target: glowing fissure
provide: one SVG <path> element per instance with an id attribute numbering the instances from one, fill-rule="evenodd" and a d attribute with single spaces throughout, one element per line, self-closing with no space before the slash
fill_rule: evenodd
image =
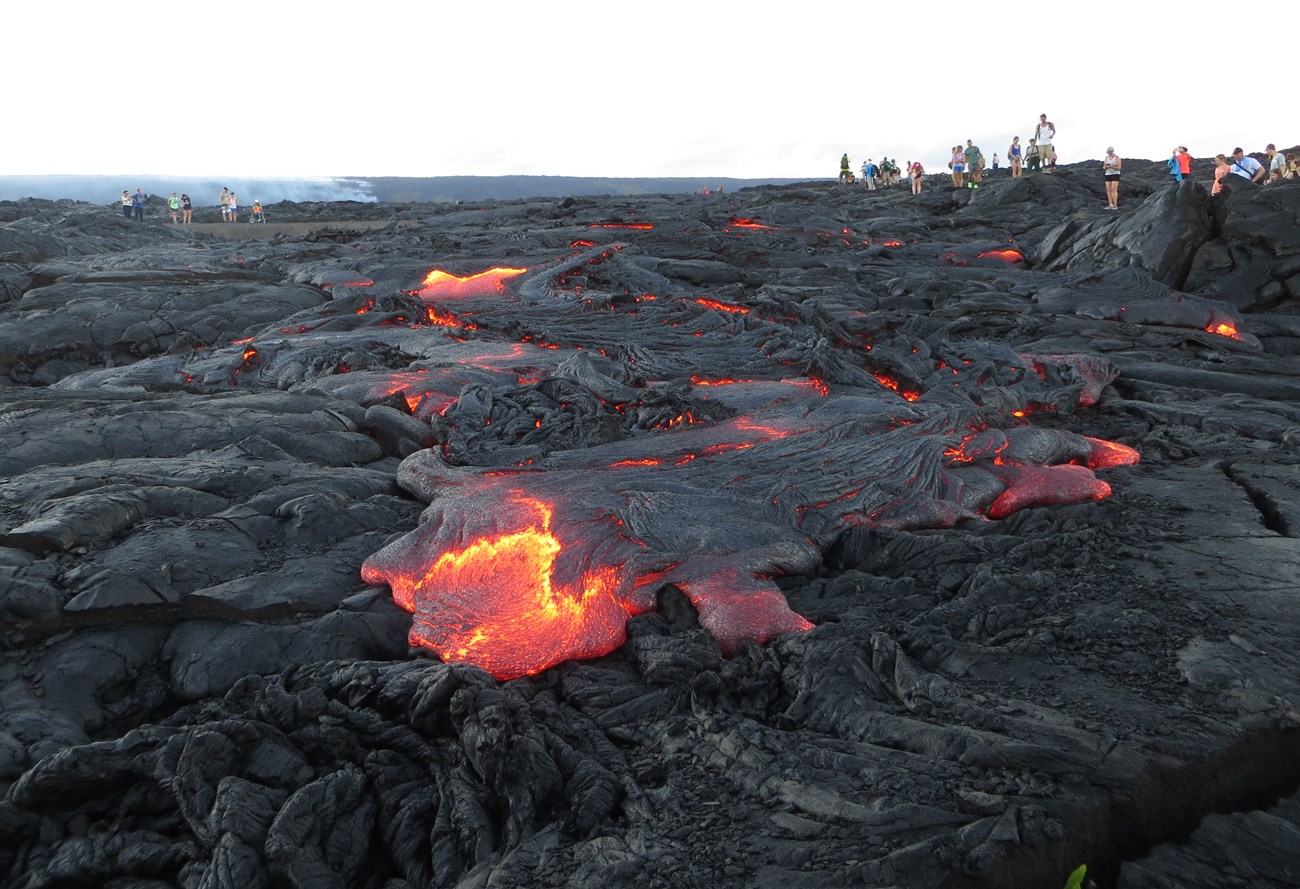
<path id="1" fill-rule="evenodd" d="M 693 301 L 708 308 L 715 309 L 734 314 L 750 314 L 750 309 L 743 307 L 725 303 L 716 300 L 705 298 L 697 298 Z"/>

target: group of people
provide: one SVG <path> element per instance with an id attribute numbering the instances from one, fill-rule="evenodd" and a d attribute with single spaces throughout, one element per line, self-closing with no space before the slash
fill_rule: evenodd
<path id="1" fill-rule="evenodd" d="M 1054 171 L 1057 161 L 1055 146 L 1055 126 L 1044 113 L 1040 115 L 1033 137 L 1029 138 L 1027 145 L 1021 146 L 1021 136 L 1014 137 L 1006 152 L 1009 174 L 1014 179 L 1022 178 L 1026 170 L 1033 172 L 1041 170 L 1048 172 Z M 986 165 L 982 150 L 968 138 L 965 146 L 957 145 L 952 147 L 952 155 L 948 165 L 951 171 L 953 187 L 977 189 L 981 186 Z M 999 156 L 995 153 L 992 158 L 992 173 L 996 175 L 1000 168 Z"/>
<path id="2" fill-rule="evenodd" d="M 189 194 L 178 194 L 174 190 L 167 202 L 173 224 L 192 224 L 192 202 Z M 147 195 L 138 187 L 134 195 L 123 189 L 120 201 L 124 218 L 143 221 Z M 224 186 L 219 199 L 222 222 L 238 222 L 239 204 L 236 194 Z M 259 200 L 255 200 L 252 207 L 250 222 L 265 222 L 265 215 Z"/>
<path id="3" fill-rule="evenodd" d="M 869 190 L 873 190 L 878 186 L 889 186 L 897 184 L 900 180 L 901 172 L 894 159 L 884 157 L 878 166 L 871 157 L 864 162 L 861 169 L 861 179 Z M 842 159 L 842 164 L 847 162 L 847 153 Z M 849 183 L 852 179 L 850 174 Z"/>
<path id="4" fill-rule="evenodd" d="M 1263 152 L 1268 160 L 1267 167 L 1254 158 L 1244 154 L 1241 147 L 1235 148 L 1231 156 L 1220 154 L 1215 156 L 1215 167 L 1211 195 L 1218 195 L 1226 189 L 1228 176 L 1235 175 L 1253 182 L 1266 185 L 1286 180 L 1300 180 L 1300 154 L 1283 155 L 1271 142 Z"/>
<path id="5" fill-rule="evenodd" d="M 141 188 L 137 188 L 136 193 L 132 194 L 123 189 L 120 201 L 124 218 L 143 222 L 145 205 L 147 197 L 143 192 Z M 181 222 L 186 223 L 192 222 L 192 205 L 190 197 L 186 194 L 179 195 L 174 191 L 168 203 L 173 223 Z"/>
<path id="6" fill-rule="evenodd" d="M 1269 143 L 1264 153 L 1268 160 L 1267 167 L 1238 148 L 1230 155 L 1216 155 L 1212 195 L 1225 191 L 1227 178 L 1233 174 L 1263 185 L 1286 180 L 1300 180 L 1300 153 L 1285 155 Z M 1042 113 L 1034 129 L 1034 135 L 1023 148 L 1019 136 L 1014 137 L 1006 153 L 1011 178 L 1021 178 L 1025 171 L 1053 172 L 1056 166 L 1055 125 Z M 953 146 L 949 167 L 954 188 L 980 188 L 986 164 L 981 149 L 968 139 L 965 146 Z M 1101 165 L 1108 210 L 1117 210 L 1119 186 L 1124 163 L 1111 146 L 1107 148 Z M 874 189 L 877 183 L 888 185 L 898 182 L 898 167 L 888 160 L 891 170 L 868 159 L 862 169 L 864 183 Z M 1179 182 L 1191 175 L 1192 157 L 1186 146 L 1179 146 L 1173 150 L 1167 163 L 1171 175 Z M 906 167 L 913 194 L 920 194 L 924 169 L 920 163 L 909 161 Z M 840 182 L 854 183 L 854 178 L 847 153 L 841 159 Z M 999 169 L 999 155 L 993 154 L 992 171 L 996 174 Z"/>
<path id="7" fill-rule="evenodd" d="M 1040 115 L 1032 136 L 1023 147 L 1020 136 L 1015 136 L 1006 151 L 1009 174 L 1013 179 L 1021 178 L 1025 172 L 1054 171 L 1057 161 L 1055 146 L 1055 126 L 1044 113 Z M 952 147 L 952 155 L 948 165 L 952 175 L 953 188 L 980 188 L 986 166 L 982 150 L 968 138 L 965 146 L 957 145 Z M 996 152 L 992 158 L 991 171 L 996 175 L 1000 168 L 1000 161 Z"/>
<path id="8" fill-rule="evenodd" d="M 219 204 L 223 222 L 238 222 L 239 205 L 237 195 L 224 186 L 219 198 Z M 255 223 L 265 222 L 265 215 L 259 200 L 255 199 L 251 209 L 250 222 Z"/>
<path id="9" fill-rule="evenodd" d="M 1055 168 L 1057 159 L 1054 145 L 1055 127 L 1044 112 L 1040 117 L 1027 146 L 1022 146 L 1018 135 L 1014 138 L 1007 150 L 1006 156 L 1011 178 L 1020 178 L 1026 169 L 1032 172 L 1041 169 L 1050 172 Z M 949 167 L 954 188 L 980 188 L 986 166 L 982 151 L 968 139 L 965 146 L 953 146 Z M 897 184 L 903 172 L 893 159 L 886 158 L 878 165 L 869 157 L 861 169 L 861 181 L 870 189 Z M 925 171 L 923 165 L 918 161 L 909 161 L 905 169 L 913 194 L 920 194 Z M 839 183 L 854 184 L 857 179 L 853 173 L 848 153 L 841 157 Z M 1000 160 L 996 152 L 992 157 L 992 173 L 996 175 L 1000 168 Z"/>

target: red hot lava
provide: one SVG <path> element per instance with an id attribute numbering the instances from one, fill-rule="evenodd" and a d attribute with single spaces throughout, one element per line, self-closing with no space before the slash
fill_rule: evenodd
<path id="1" fill-rule="evenodd" d="M 505 292 L 505 281 L 516 276 L 526 273 L 528 269 L 504 268 L 497 267 L 470 276 L 458 276 L 440 269 L 434 269 L 427 274 L 420 289 L 415 293 L 423 298 L 450 299 L 485 296 Z"/>

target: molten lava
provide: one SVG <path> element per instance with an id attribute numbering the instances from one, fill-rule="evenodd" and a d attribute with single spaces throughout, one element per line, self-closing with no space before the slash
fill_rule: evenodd
<path id="1" fill-rule="evenodd" d="M 422 298 L 452 299 L 482 296 L 503 293 L 505 289 L 504 281 L 529 271 L 525 269 L 496 267 L 471 276 L 458 276 L 439 269 L 430 270 L 423 281 L 421 289 L 415 292 Z"/>
<path id="2" fill-rule="evenodd" d="M 599 656 L 622 643 L 629 611 L 618 594 L 620 583 L 616 566 L 606 566 L 582 571 L 572 578 L 558 578 L 556 565 L 565 545 L 551 530 L 552 510 L 545 502 L 520 495 L 512 503 L 519 526 L 512 530 L 476 537 L 458 549 L 443 552 L 423 574 L 367 577 L 370 582 L 388 582 L 397 604 L 415 614 L 410 635 L 410 643 L 432 649 L 447 662 L 474 662 L 502 680 L 538 672 L 566 659 Z M 437 597 L 442 614 L 449 605 L 464 615 L 475 614 L 477 619 L 457 622 L 429 620 L 420 600 Z"/>
<path id="3" fill-rule="evenodd" d="M 734 314 L 750 314 L 750 309 L 743 307 L 725 303 L 716 300 L 705 298 L 696 298 L 694 301 L 698 304 L 710 308 L 715 309 Z"/>
<path id="4" fill-rule="evenodd" d="M 982 259 L 990 258 L 997 259 L 1010 263 L 1024 263 L 1024 256 L 1020 251 L 1008 248 L 996 250 L 990 250 L 979 253 L 977 258 Z"/>
<path id="5" fill-rule="evenodd" d="M 1206 331 L 1213 334 L 1239 340 L 1242 339 L 1236 326 L 1229 322 L 1215 320 L 1206 326 Z"/>

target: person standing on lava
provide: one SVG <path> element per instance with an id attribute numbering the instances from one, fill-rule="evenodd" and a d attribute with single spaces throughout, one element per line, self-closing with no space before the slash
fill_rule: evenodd
<path id="1" fill-rule="evenodd" d="M 978 146 L 974 146 L 972 140 L 968 139 L 966 148 L 964 152 L 966 167 L 968 171 L 966 186 L 972 189 L 977 189 L 981 187 L 984 164 L 982 153 Z"/>
<path id="2" fill-rule="evenodd" d="M 1122 159 L 1116 155 L 1113 147 L 1108 147 L 1106 155 L 1103 161 L 1103 174 L 1108 203 L 1107 210 L 1118 210 L 1118 191 L 1121 175 Z"/>
<path id="3" fill-rule="evenodd" d="M 841 159 L 838 183 L 843 184 L 850 181 L 851 173 L 851 167 L 849 157 L 845 152 Z"/>
<path id="4" fill-rule="evenodd" d="M 141 189 L 137 187 L 137 190 L 132 197 L 132 203 L 135 221 L 142 222 L 144 217 L 144 212 L 145 196 Z"/>
<path id="5" fill-rule="evenodd" d="M 1022 174 L 1022 151 L 1020 143 L 1020 136 L 1015 136 L 1008 149 L 1007 154 L 1010 166 L 1010 173 L 1012 178 L 1020 178 Z"/>
<path id="6" fill-rule="evenodd" d="M 1038 147 L 1039 156 L 1045 169 L 1049 170 L 1055 166 L 1055 155 L 1054 144 L 1055 128 L 1053 123 L 1047 120 L 1046 113 L 1040 115 L 1040 119 L 1035 129 L 1035 143 Z"/>
<path id="7" fill-rule="evenodd" d="M 953 188 L 961 188 L 964 186 L 965 166 L 965 155 L 960 145 L 952 147 L 952 156 L 950 160 L 949 166 L 952 171 L 952 180 Z"/>
<path id="8" fill-rule="evenodd" d="M 914 195 L 920 195 L 922 187 L 922 181 L 924 174 L 924 168 L 920 161 L 918 161 L 911 165 L 909 172 L 911 184 L 911 193 Z"/>
<path id="9" fill-rule="evenodd" d="M 187 224 L 192 223 L 192 202 L 189 194 L 181 194 L 182 224 Z"/>
<path id="10" fill-rule="evenodd" d="M 231 222 L 237 222 L 238 206 L 237 198 L 235 192 L 229 192 L 227 205 L 228 219 Z"/>
<path id="11" fill-rule="evenodd" d="M 133 201 L 131 196 L 127 190 L 123 190 L 120 201 L 124 219 L 131 219 L 133 209 Z"/>
<path id="12" fill-rule="evenodd" d="M 221 220 L 225 222 L 229 221 L 229 203 L 230 193 L 228 188 L 224 187 L 219 197 L 219 204 L 221 212 Z"/>
<path id="13" fill-rule="evenodd" d="M 1226 177 L 1230 174 L 1231 170 L 1226 157 L 1223 153 L 1215 156 L 1215 166 L 1213 183 L 1211 191 L 1212 196 L 1218 195 L 1227 189 L 1225 182 Z"/>

